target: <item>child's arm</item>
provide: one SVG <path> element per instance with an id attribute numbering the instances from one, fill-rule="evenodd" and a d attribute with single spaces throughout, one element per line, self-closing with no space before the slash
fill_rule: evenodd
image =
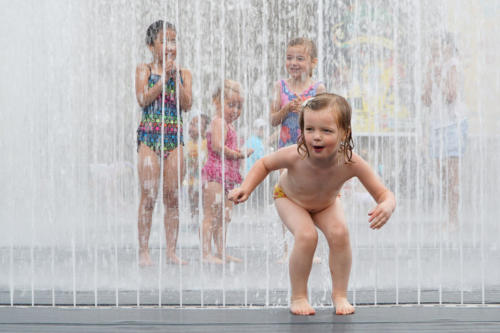
<path id="1" fill-rule="evenodd" d="M 428 67 L 426 73 L 425 72 L 424 85 L 422 97 L 422 102 L 423 102 L 425 106 L 429 107 L 432 103 L 431 97 L 432 83 L 431 72 L 431 68 L 432 64 L 430 62 L 427 67 Z"/>
<path id="2" fill-rule="evenodd" d="M 300 105 L 300 98 L 297 99 L 287 104 L 281 108 L 281 100 L 280 93 L 281 87 L 279 82 L 277 82 L 274 87 L 273 92 L 273 99 L 271 103 L 271 108 L 270 112 L 271 124 L 273 126 L 277 126 L 281 124 L 283 120 L 288 114 L 288 113 L 298 109 Z"/>
<path id="3" fill-rule="evenodd" d="M 187 69 L 182 69 L 181 73 L 182 77 L 182 82 L 183 83 L 179 82 L 179 100 L 181 109 L 186 111 L 190 109 L 192 105 L 192 76 L 191 72 Z"/>
<path id="4" fill-rule="evenodd" d="M 136 71 L 135 80 L 136 96 L 138 103 L 141 107 L 145 107 L 151 104 L 162 92 L 162 80 L 159 80 L 153 87 L 149 88 L 148 86 L 148 82 L 150 74 L 150 68 L 145 64 L 141 64 L 137 66 Z"/>
<path id="5" fill-rule="evenodd" d="M 456 100 L 457 96 L 457 81 L 458 79 L 457 70 L 456 66 L 452 66 L 448 72 L 445 83 L 443 89 L 443 93 L 447 103 L 451 104 L 452 103 Z"/>
<path id="6" fill-rule="evenodd" d="M 219 116 L 212 121 L 211 126 L 211 138 L 212 150 L 220 155 L 224 154 L 224 158 L 232 160 L 243 159 L 247 156 L 245 154 L 239 151 L 231 149 L 225 145 L 222 148 L 222 126 L 224 126 L 224 143 L 226 140 L 226 135 L 227 131 L 225 127 L 225 122 Z M 254 151 L 247 151 L 248 156 Z"/>
<path id="7" fill-rule="evenodd" d="M 358 155 L 353 153 L 352 161 L 353 163 L 349 165 L 352 169 L 358 178 L 374 199 L 378 205 L 368 213 L 369 216 L 370 228 L 375 229 L 379 229 L 385 224 L 392 214 L 396 206 L 394 194 L 385 187 L 371 168 L 366 161 L 365 161 Z"/>
<path id="8" fill-rule="evenodd" d="M 231 191 L 228 198 L 237 204 L 246 201 L 255 188 L 264 180 L 271 171 L 286 168 L 291 165 L 292 161 L 297 156 L 296 145 L 283 148 L 260 159 L 253 165 L 240 187 Z"/>

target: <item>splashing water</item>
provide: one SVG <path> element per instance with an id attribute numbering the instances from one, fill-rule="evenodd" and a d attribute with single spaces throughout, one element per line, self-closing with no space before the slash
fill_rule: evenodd
<path id="1" fill-rule="evenodd" d="M 150 245 L 154 266 L 138 269 L 137 219 L 138 195 L 136 133 L 141 111 L 135 98 L 134 77 L 137 63 L 152 61 L 144 40 L 147 25 L 160 18 L 177 26 L 178 62 L 193 72 L 193 108 L 184 115 L 185 141 L 190 120 L 201 113 L 213 116 L 212 94 L 225 77 L 238 81 L 243 86 L 244 108 L 235 126 L 242 144 L 258 131 L 252 125 L 257 118 L 268 119 L 273 82 L 288 77 L 284 66 L 286 42 L 296 36 L 310 37 L 318 47 L 318 64 L 312 76 L 323 81 L 328 90 L 346 96 L 352 106 L 355 151 L 366 159 L 396 196 L 399 205 L 389 224 L 377 233 L 368 228 L 366 214 L 375 204 L 356 179 L 346 184 L 341 195 L 352 239 L 353 263 L 348 296 L 356 303 L 498 303 L 499 229 L 494 217 L 498 215 L 500 152 L 499 129 L 495 97 L 500 94 L 498 48 L 500 10 L 497 1 L 443 1 L 438 5 L 430 1 L 363 0 L 327 1 L 156 1 L 70 2 L 25 0 L 0 4 L 5 15 L 0 25 L 4 43 L 1 53 L 1 129 L 2 167 L 0 175 L 0 263 L 0 304 L 140 305 L 145 304 L 287 305 L 289 296 L 288 266 L 277 261 L 283 254 L 284 241 L 291 248 L 293 241 L 289 233 L 284 236 L 269 193 L 278 175 L 271 175 L 245 204 L 234 208 L 227 232 L 227 253 L 243 258 L 243 263 L 227 263 L 219 267 L 203 263 L 198 231 L 202 224 L 202 214 L 193 214 L 186 183 L 178 189 L 181 200 L 178 254 L 190 263 L 186 266 L 166 264 L 163 215 L 167 209 L 158 198 L 154 211 Z M 451 162 L 441 153 L 431 158 L 433 116 L 445 113 L 446 105 L 427 107 L 422 100 L 434 41 L 446 31 L 453 34 L 460 68 L 459 94 L 467 108 L 468 132 L 465 153 Z M 322 262 L 314 265 L 309 282 L 311 302 L 316 305 L 330 305 L 331 286 L 326 243 L 321 237 L 317 252 Z M 449 175 L 458 171 L 458 201 L 454 204 Z M 274 138 L 278 128 L 267 126 L 264 138 Z M 264 152 L 276 149 L 276 142 L 270 142 Z M 445 222 L 457 215 L 455 225 Z M 445 53 L 441 45 L 437 54 Z"/>

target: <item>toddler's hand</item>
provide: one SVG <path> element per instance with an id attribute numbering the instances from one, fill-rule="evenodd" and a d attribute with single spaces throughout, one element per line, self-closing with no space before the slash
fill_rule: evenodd
<path id="1" fill-rule="evenodd" d="M 247 156 L 245 157 L 248 157 L 253 154 L 254 150 L 252 148 L 248 148 L 250 149 L 247 149 Z"/>
<path id="2" fill-rule="evenodd" d="M 248 199 L 248 195 L 245 191 L 240 188 L 236 188 L 229 192 L 228 199 L 232 201 L 236 204 L 242 203 Z"/>
<path id="3" fill-rule="evenodd" d="M 371 223 L 370 228 L 375 229 L 380 229 L 388 220 L 392 214 L 393 210 L 390 206 L 390 204 L 386 202 L 383 202 L 379 204 L 367 214 L 371 217 L 369 219 L 370 225 Z"/>

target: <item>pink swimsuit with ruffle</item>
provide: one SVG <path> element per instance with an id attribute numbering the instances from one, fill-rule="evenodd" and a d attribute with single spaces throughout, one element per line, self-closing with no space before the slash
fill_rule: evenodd
<path id="1" fill-rule="evenodd" d="M 202 170 L 202 178 L 204 182 L 216 182 L 220 184 L 223 184 L 222 173 L 222 162 L 221 155 L 212 150 L 211 133 L 209 131 L 206 136 L 207 142 L 207 149 L 208 153 L 207 160 Z M 240 159 L 230 159 L 224 158 L 224 189 L 226 194 L 238 184 L 242 183 L 242 178 L 239 170 L 240 168 Z M 228 126 L 228 129 L 224 145 L 233 150 L 238 150 L 237 136 L 235 130 Z"/>

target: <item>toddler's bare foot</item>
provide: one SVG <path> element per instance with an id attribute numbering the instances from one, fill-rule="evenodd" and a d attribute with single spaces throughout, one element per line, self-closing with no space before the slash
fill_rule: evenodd
<path id="1" fill-rule="evenodd" d="M 177 256 L 174 254 L 167 254 L 167 258 L 166 260 L 168 264 L 179 264 L 184 265 L 188 264 L 188 262 L 181 259 Z"/>
<path id="2" fill-rule="evenodd" d="M 313 264 L 320 264 L 322 263 L 322 259 L 320 257 L 316 256 L 314 256 L 313 259 Z"/>
<path id="3" fill-rule="evenodd" d="M 355 312 L 355 308 L 349 303 L 346 297 L 334 297 L 334 303 L 337 316 L 338 315 L 345 315 L 352 314 Z"/>
<path id="4" fill-rule="evenodd" d="M 239 258 L 233 256 L 227 255 L 225 256 L 226 262 L 234 262 L 239 263 L 243 262 L 243 260 Z M 223 256 L 219 257 L 222 261 L 222 257 Z"/>
<path id="5" fill-rule="evenodd" d="M 139 253 L 139 266 L 144 267 L 152 266 L 153 264 L 149 254 L 149 250 L 140 250 Z"/>
<path id="6" fill-rule="evenodd" d="M 315 314 L 315 310 L 311 307 L 306 298 L 299 298 L 291 301 L 290 312 L 295 315 L 313 315 Z"/>
<path id="7" fill-rule="evenodd" d="M 223 261 L 219 258 L 213 255 L 209 254 L 203 257 L 203 262 L 208 263 L 223 265 Z"/>

